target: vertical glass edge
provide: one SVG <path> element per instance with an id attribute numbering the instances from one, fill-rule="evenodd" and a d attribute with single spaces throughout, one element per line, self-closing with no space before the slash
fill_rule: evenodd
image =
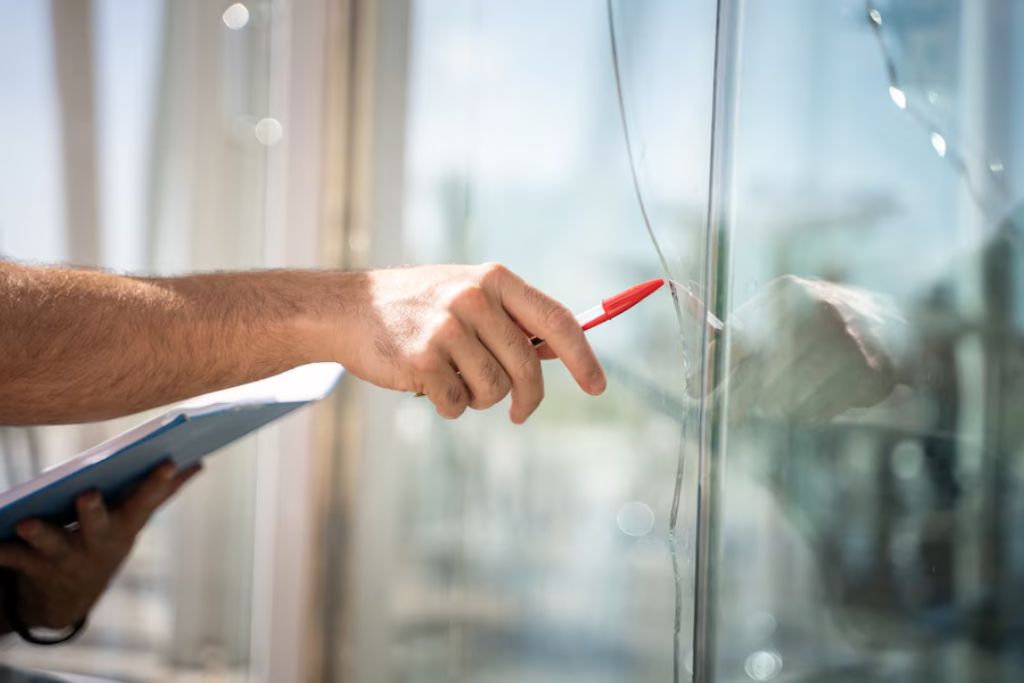
<path id="1" fill-rule="evenodd" d="M 699 410 L 697 512 L 693 641 L 693 681 L 703 683 L 714 681 L 714 617 L 715 587 L 712 563 L 716 548 L 717 500 L 720 485 L 720 463 L 715 455 L 725 444 L 723 399 L 714 390 L 714 373 L 728 355 L 728 332 L 721 335 L 722 342 L 712 349 L 710 333 L 705 325 L 701 341 L 701 398 Z M 729 236 L 731 136 L 734 107 L 736 70 L 738 65 L 740 22 L 743 0 L 718 0 L 717 4 L 707 213 L 704 297 L 705 308 L 724 320 L 727 316 L 729 264 Z"/>

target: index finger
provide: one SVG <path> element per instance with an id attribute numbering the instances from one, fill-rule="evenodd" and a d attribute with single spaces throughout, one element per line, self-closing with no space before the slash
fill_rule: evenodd
<path id="1" fill-rule="evenodd" d="M 557 301 L 530 285 L 509 271 L 504 284 L 499 287 L 499 295 L 503 306 L 510 315 L 533 334 L 544 339 L 545 343 L 567 368 L 584 391 L 596 395 L 604 391 L 606 384 L 604 373 L 580 325 L 570 311 Z"/>

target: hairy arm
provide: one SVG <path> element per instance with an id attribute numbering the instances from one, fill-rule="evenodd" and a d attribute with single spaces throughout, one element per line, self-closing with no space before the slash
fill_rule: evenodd
<path id="1" fill-rule="evenodd" d="M 277 271 L 205 274 L 175 278 L 137 278 L 76 269 L 35 267 L 0 261 L 0 424 L 40 424 L 91 421 L 122 415 L 267 376 L 309 361 L 329 359 L 330 353 L 323 346 L 323 321 L 340 317 L 345 308 L 346 290 L 359 274 Z"/>
<path id="2" fill-rule="evenodd" d="M 127 277 L 96 271 L 28 266 L 0 261 L 0 424 L 46 424 L 89 421 L 115 417 L 275 374 L 306 362 L 338 361 L 356 376 L 391 390 L 426 393 L 442 416 L 455 419 L 467 408 L 486 409 L 511 393 L 510 418 L 515 422 L 525 421 L 544 397 L 540 358 L 559 358 L 586 392 L 597 394 L 606 387 L 603 373 L 578 323 L 567 309 L 499 264 L 423 266 L 353 273 L 310 271 L 267 271 L 203 274 L 170 278 Z M 536 350 L 528 341 L 531 334 L 542 336 L 547 344 Z"/>

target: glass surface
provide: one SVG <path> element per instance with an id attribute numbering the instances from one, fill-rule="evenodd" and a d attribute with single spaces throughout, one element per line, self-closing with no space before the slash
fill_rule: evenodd
<path id="1" fill-rule="evenodd" d="M 713 342 L 714 381 L 710 461 L 715 486 L 709 580 L 707 680 L 866 681 L 1018 681 L 1024 674 L 1021 652 L 1024 557 L 1019 537 L 1024 466 L 1020 425 L 1022 344 L 1021 149 L 1024 6 L 1014 2 L 827 2 L 732 2 L 723 34 L 725 104 L 719 119 L 722 185 L 714 191 L 722 219 L 716 267 L 722 287 L 716 295 L 726 328 Z"/>
<path id="2" fill-rule="evenodd" d="M 202 1 L 118 0 L 31 2 L 0 0 L 0 129 L 5 137 L 0 165 L 0 257 L 47 263 L 65 262 L 143 274 L 254 267 L 263 264 L 266 149 L 259 122 L 268 116 L 270 1 L 246 2 L 246 23 L 229 28 L 222 4 Z M 127 563 L 91 615 L 89 629 L 74 642 L 55 648 L 34 648 L 6 638 L 3 655 L 5 664 L 130 680 L 248 680 L 256 445 L 252 438 L 209 460 L 205 471 L 141 534 Z M 99 424 L 33 429 L 0 428 L 1 486 L 11 486 L 144 419 L 139 416 Z"/>
<path id="3" fill-rule="evenodd" d="M 557 363 L 545 364 L 546 400 L 525 426 L 512 426 L 502 406 L 449 423 L 439 420 L 426 400 L 378 396 L 368 418 L 375 445 L 367 457 L 388 453 L 387 484 L 361 476 L 359 496 L 386 499 L 371 522 L 374 532 L 356 552 L 374 555 L 356 580 L 361 594 L 375 597 L 349 617 L 357 634 L 353 680 L 440 681 L 667 681 L 691 667 L 696 439 L 700 401 L 686 393 L 687 364 L 699 368 L 701 320 L 684 308 L 681 322 L 667 288 L 616 320 L 588 333 L 609 374 L 609 388 L 601 398 L 586 397 Z M 501 261 L 578 312 L 633 284 L 667 274 L 700 292 L 704 262 L 714 27 L 714 3 L 466 2 L 418 0 L 412 4 L 403 225 L 398 259 L 404 262 Z M 613 21 L 623 102 L 634 154 L 627 155 L 611 39 Z M 651 232 L 639 207 L 630 164 L 634 165 Z M 666 257 L 661 264 L 651 241 L 652 233 Z"/>

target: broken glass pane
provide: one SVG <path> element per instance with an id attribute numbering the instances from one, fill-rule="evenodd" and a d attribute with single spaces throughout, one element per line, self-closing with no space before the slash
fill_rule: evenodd
<path id="1" fill-rule="evenodd" d="M 730 186 L 715 189 L 727 247 L 714 261 L 725 328 L 715 340 L 712 392 L 714 506 L 709 581 L 708 656 L 697 664 L 707 680 L 905 681 L 1019 681 L 1024 669 L 1019 654 L 1024 565 L 1014 531 L 1023 520 L 1020 416 L 1022 355 L 1020 201 L 1024 188 L 1014 172 L 1020 157 L 1021 96 L 1011 85 L 1021 80 L 1021 7 L 1008 2 L 736 2 L 721 46 L 728 105 L 716 122 L 729 151 L 719 161 Z"/>

